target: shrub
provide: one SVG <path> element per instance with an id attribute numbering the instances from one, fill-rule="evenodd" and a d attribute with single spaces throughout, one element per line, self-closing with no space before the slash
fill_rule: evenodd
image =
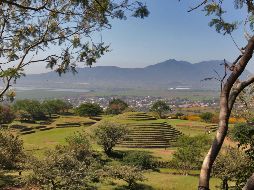
<path id="1" fill-rule="evenodd" d="M 142 172 L 139 168 L 131 166 L 108 166 L 110 167 L 106 167 L 106 169 L 108 172 L 109 177 L 116 179 L 120 179 L 123 180 L 128 183 L 128 189 L 133 190 L 137 189 L 137 181 L 142 181 L 146 180 Z"/>
<path id="2" fill-rule="evenodd" d="M 248 158 L 247 157 L 242 150 L 236 148 L 228 147 L 226 149 L 225 147 L 223 153 L 219 154 L 219 155 L 216 160 L 213 167 L 213 175 L 218 178 L 221 179 L 222 183 L 221 185 L 221 189 L 229 189 L 228 181 L 233 182 L 236 184 L 235 189 L 242 189 L 246 182 L 248 178 L 253 172 L 252 166 L 250 166 L 254 163 Z"/>
<path id="3" fill-rule="evenodd" d="M 159 100 L 155 102 L 150 109 L 150 111 L 155 112 L 159 115 L 160 119 L 161 118 L 164 116 L 162 115 L 168 112 L 172 110 L 171 109 L 167 104 L 165 101 Z"/>
<path id="4" fill-rule="evenodd" d="M 81 104 L 78 108 L 75 109 L 75 113 L 80 116 L 89 116 L 89 117 L 93 116 L 97 116 L 103 112 L 102 108 L 97 104 L 91 103 L 83 103 L 85 104 Z"/>
<path id="5" fill-rule="evenodd" d="M 55 147 L 55 150 L 51 150 L 47 153 L 45 158 L 41 160 L 35 160 L 32 164 L 32 170 L 33 172 L 30 177 L 30 184 L 33 184 L 42 189 L 77 190 L 87 190 L 96 189 L 92 183 L 99 180 L 99 173 L 101 166 L 99 162 L 93 157 L 93 153 L 89 142 L 87 139 L 85 134 L 79 133 L 67 138 L 67 145 L 63 146 L 63 145 Z"/>
<path id="6" fill-rule="evenodd" d="M 72 106 L 69 102 L 66 102 L 62 100 L 57 99 L 55 100 L 45 100 L 42 104 L 42 106 L 44 110 L 49 116 L 50 118 L 52 114 L 55 114 L 64 113 L 64 112 L 69 110 Z"/>
<path id="7" fill-rule="evenodd" d="M 173 155 L 173 159 L 171 161 L 171 166 L 181 171 L 185 174 L 189 174 L 189 170 L 195 169 L 199 169 L 203 155 L 207 150 L 209 146 L 211 140 L 208 136 L 202 135 L 201 135 L 193 137 L 183 136 L 179 138 L 176 144 L 178 147 L 176 151 Z"/>
<path id="8" fill-rule="evenodd" d="M 214 114 L 210 112 L 207 112 L 200 114 L 200 117 L 203 121 L 209 123 L 207 122 L 211 122 L 214 115 Z"/>
<path id="9" fill-rule="evenodd" d="M 128 108 L 128 104 L 122 100 L 120 99 L 112 99 L 114 100 L 110 101 L 108 107 L 106 111 L 107 114 L 119 114 L 124 113 L 122 112 Z"/>
<path id="10" fill-rule="evenodd" d="M 247 121 L 243 118 L 239 118 L 231 117 L 229 119 L 229 123 L 232 124 L 240 123 L 244 123 Z"/>
<path id="11" fill-rule="evenodd" d="M 123 162 L 126 164 L 134 166 L 139 167 L 142 169 L 155 169 L 156 167 L 156 163 L 153 156 L 146 152 L 140 152 L 134 151 L 136 152 L 130 152 L 125 155 L 123 159 Z"/>
<path id="12" fill-rule="evenodd" d="M 187 118 L 187 120 L 194 121 L 200 121 L 201 120 L 199 116 L 195 115 L 190 115 L 186 116 Z"/>
<path id="13" fill-rule="evenodd" d="M 27 100 L 19 100 L 14 104 L 14 108 L 16 111 L 20 111 L 28 113 L 31 117 L 31 119 L 35 120 L 38 119 L 45 119 L 46 117 L 43 108 L 40 103 L 39 101 L 35 100 L 31 100 L 25 99 Z M 27 119 L 27 117 L 25 118 L 20 118 L 23 119 Z"/>
<path id="14" fill-rule="evenodd" d="M 183 116 L 185 115 L 181 112 L 177 112 L 175 115 L 175 116 L 177 119 L 182 117 Z"/>
<path id="15" fill-rule="evenodd" d="M 10 106 L 8 106 L 0 105 L 0 124 L 4 124 L 11 123 L 15 118 L 15 114 L 13 110 L 12 110 Z"/>
<path id="16" fill-rule="evenodd" d="M 96 139 L 98 144 L 101 145 L 107 155 L 110 155 L 112 152 L 113 147 L 115 147 L 117 143 L 126 138 L 128 133 L 128 131 L 125 127 L 118 124 L 106 121 L 102 121 L 94 131 L 94 136 Z"/>
<path id="17" fill-rule="evenodd" d="M 16 169 L 21 167 L 24 162 L 25 158 L 25 154 L 23 150 L 23 142 L 18 137 L 14 135 L 10 132 L 5 130 L 1 130 L 0 133 L 0 169 Z"/>

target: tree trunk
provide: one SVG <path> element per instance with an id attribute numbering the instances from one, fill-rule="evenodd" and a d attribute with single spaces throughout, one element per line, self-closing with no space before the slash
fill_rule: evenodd
<path id="1" fill-rule="evenodd" d="M 243 190 L 253 190 L 254 188 L 254 172 L 252 175 L 248 180 L 246 184 L 243 188 Z"/>
<path id="2" fill-rule="evenodd" d="M 201 169 L 199 181 L 199 185 L 198 189 L 201 190 L 209 190 L 209 182 L 212 166 L 220 150 L 226 136 L 228 129 L 228 123 L 230 112 L 228 108 L 228 94 L 224 92 L 221 93 L 220 101 L 220 105 L 219 124 L 218 129 L 216 135 L 216 136 L 210 149 L 208 153 L 203 162 Z"/>
<path id="3" fill-rule="evenodd" d="M 223 178 L 222 189 L 224 190 L 228 190 L 228 179 L 226 177 L 224 180 Z"/>
<path id="4" fill-rule="evenodd" d="M 227 133 L 228 129 L 228 122 L 231 112 L 233 106 L 236 98 L 243 89 L 249 85 L 254 82 L 254 76 L 248 80 L 241 82 L 238 79 L 239 77 L 245 69 L 252 56 L 254 48 L 254 35 L 248 41 L 248 43 L 241 55 L 238 57 L 232 66 L 232 71 L 228 78 L 224 81 L 227 74 L 226 65 L 225 66 L 225 75 L 221 82 L 222 89 L 220 99 L 220 106 L 219 123 L 217 133 L 212 145 L 202 164 L 199 181 L 199 185 L 198 190 L 209 190 L 209 183 L 212 166 L 221 148 Z M 236 89 L 232 89 L 233 85 L 236 85 Z"/>

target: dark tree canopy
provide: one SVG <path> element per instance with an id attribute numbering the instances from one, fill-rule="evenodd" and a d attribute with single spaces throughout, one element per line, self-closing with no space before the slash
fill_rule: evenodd
<path id="1" fill-rule="evenodd" d="M 97 116 L 103 113 L 103 109 L 101 108 L 99 104 L 91 103 L 83 103 L 85 104 L 81 104 L 78 108 L 75 109 L 76 114 L 78 114 L 80 116 Z"/>
<path id="2" fill-rule="evenodd" d="M 31 100 L 25 99 L 27 100 L 19 100 L 15 102 L 14 106 L 13 106 L 16 111 L 19 111 L 23 113 L 21 114 L 29 114 L 29 117 L 27 118 L 32 117 L 30 118 L 34 120 L 39 119 L 45 119 L 45 115 L 43 107 L 42 107 L 40 102 L 36 100 Z"/>
<path id="3" fill-rule="evenodd" d="M 128 108 L 128 104 L 122 100 L 117 98 L 116 100 L 114 97 L 114 99 L 110 101 L 106 112 L 109 114 L 121 114 L 124 110 Z"/>
<path id="4" fill-rule="evenodd" d="M 164 113 L 166 113 L 171 110 L 169 106 L 165 101 L 159 100 L 155 102 L 150 109 L 150 111 L 156 112 L 159 116 L 161 118 Z"/>
<path id="5" fill-rule="evenodd" d="M 56 99 L 57 100 L 46 100 L 42 102 L 41 106 L 42 106 L 45 113 L 49 115 L 50 118 L 52 114 L 56 114 L 63 113 L 72 107 L 70 103 L 66 102 L 65 101 Z"/>

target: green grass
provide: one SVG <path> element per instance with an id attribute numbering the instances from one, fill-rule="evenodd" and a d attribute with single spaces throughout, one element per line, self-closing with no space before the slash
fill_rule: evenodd
<path id="1" fill-rule="evenodd" d="M 164 121 L 173 126 L 178 130 L 182 132 L 183 134 L 191 136 L 202 135 L 207 134 L 206 131 L 205 126 L 209 125 L 208 124 L 203 122 L 193 121 L 186 120 L 174 119 L 169 119 Z M 214 136 L 214 133 L 211 133 L 210 136 Z M 186 126 L 180 126 L 178 125 L 183 125 L 186 124 Z"/>
<path id="2" fill-rule="evenodd" d="M 141 183 L 138 183 L 143 185 L 143 188 L 140 188 L 140 190 L 196 190 L 198 185 L 198 177 L 196 176 L 189 176 L 177 175 L 169 174 L 154 172 L 149 172 L 151 173 L 146 173 L 145 176 L 147 180 Z M 99 186 L 99 190 L 110 190 L 117 189 L 117 187 L 121 186 L 126 185 L 126 183 L 122 181 L 113 181 L 116 183 L 113 185 L 103 185 Z M 220 181 L 221 180 L 212 178 L 210 182 L 210 186 L 211 190 L 217 189 L 215 187 L 220 185 Z"/>
<path id="3" fill-rule="evenodd" d="M 62 145 L 66 143 L 66 139 L 67 137 L 72 135 L 76 132 L 84 130 L 84 127 L 77 127 L 73 128 L 62 128 L 54 129 L 46 131 L 41 131 L 31 134 L 29 134 L 21 136 L 21 138 L 24 142 L 24 146 L 25 150 L 31 152 L 36 155 L 39 156 L 41 156 L 45 150 L 52 148 L 53 148 L 57 145 Z"/>
<path id="4" fill-rule="evenodd" d="M 36 131 L 36 133 L 21 136 L 24 142 L 25 150 L 30 152 L 34 155 L 38 157 L 43 157 L 43 152 L 48 149 L 53 148 L 58 144 L 62 145 L 66 143 L 66 137 L 72 135 L 78 131 L 86 131 L 91 133 L 92 129 L 98 124 L 95 124 L 95 126 L 91 126 L 85 127 L 84 126 L 78 127 L 55 128 L 51 130 L 47 131 Z M 173 175 L 173 173 L 178 173 L 174 170 L 170 169 L 161 169 L 161 172 L 146 172 L 145 175 L 147 180 L 139 184 L 147 190 L 181 190 L 186 189 L 191 190 L 197 189 L 198 180 L 198 176 L 193 176 Z M 107 116 L 103 118 L 123 124 L 138 123 L 159 123 L 166 122 L 182 132 L 187 135 L 194 136 L 200 134 L 204 134 L 204 130 L 203 126 L 207 124 L 200 122 L 195 122 L 183 120 L 175 119 L 163 119 L 147 121 L 140 121 L 128 120 L 121 116 Z M 172 154 L 175 150 L 175 147 L 165 149 L 161 149 L 131 148 L 124 148 L 116 147 L 115 150 L 122 151 L 146 151 L 161 161 L 168 161 L 172 158 Z M 62 116 L 56 120 L 51 124 L 47 126 L 54 126 L 58 123 L 75 122 L 82 122 L 87 121 L 90 119 L 73 116 Z M 110 184 L 106 183 L 102 184 L 97 184 L 99 190 L 107 190 L 120 189 L 121 186 L 126 185 L 126 183 L 118 180 L 113 182 L 116 184 Z M 220 183 L 218 179 L 211 179 L 211 190 L 216 188 L 214 187 Z M 103 151 L 97 144 L 92 141 L 92 145 L 94 149 L 98 151 Z M 186 124 L 196 126 L 201 126 L 198 128 L 199 127 L 183 126 L 184 127 L 175 126 L 178 124 Z M 197 175 L 199 171 L 193 171 L 191 174 Z M 5 182 L 0 177 L 0 185 Z M 28 126 L 33 127 L 35 124 L 28 124 Z"/>

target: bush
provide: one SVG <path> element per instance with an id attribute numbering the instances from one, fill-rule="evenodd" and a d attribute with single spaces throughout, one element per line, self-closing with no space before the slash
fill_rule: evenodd
<path id="1" fill-rule="evenodd" d="M 160 119 L 161 118 L 164 116 L 162 115 L 168 112 L 172 110 L 171 109 L 167 104 L 165 101 L 159 100 L 155 102 L 150 109 L 150 111 L 155 112 L 159 115 Z"/>
<path id="2" fill-rule="evenodd" d="M 142 181 L 146 180 L 142 172 L 139 168 L 131 166 L 109 166 L 111 167 L 106 167 L 107 172 L 109 176 L 110 177 L 115 179 L 119 179 L 123 180 L 128 183 L 128 189 L 133 190 L 137 189 L 137 181 Z"/>
<path id="3" fill-rule="evenodd" d="M 199 116 L 195 115 L 190 115 L 186 116 L 187 120 L 194 121 L 200 121 L 201 119 Z M 183 115 L 183 117 L 184 117 L 184 116 Z"/>
<path id="4" fill-rule="evenodd" d="M 207 122 L 212 122 L 212 117 L 213 119 L 214 114 L 210 112 L 206 112 L 201 114 L 200 113 L 200 117 L 204 122 L 209 123 Z"/>
<path id="5" fill-rule="evenodd" d="M 177 112 L 175 115 L 176 118 L 178 119 L 182 117 L 183 116 L 185 115 L 181 112 Z"/>
<path id="6" fill-rule="evenodd" d="M 42 106 L 40 102 L 36 100 L 31 100 L 25 99 L 27 100 L 18 100 L 14 105 L 14 109 L 17 111 L 23 111 L 21 112 L 29 114 L 29 118 L 30 116 L 32 120 L 37 120 L 35 119 L 41 120 L 39 119 L 44 119 L 46 118 L 43 107 Z M 25 118 L 21 118 L 22 120 L 24 119 L 26 120 L 28 118 L 26 114 L 24 115 L 26 116 Z M 21 116 L 23 116 L 22 114 Z"/>
<path id="7" fill-rule="evenodd" d="M 183 136 L 179 138 L 176 144 L 178 147 L 176 151 L 173 155 L 173 159 L 171 161 L 171 166 L 176 169 L 180 170 L 184 174 L 188 174 L 190 170 L 194 169 L 198 169 L 201 165 L 202 160 L 204 152 L 206 152 L 209 147 L 211 139 L 207 136 L 203 135 L 193 137 Z"/>
<path id="8" fill-rule="evenodd" d="M 0 133 L 0 169 L 5 169 L 3 170 L 9 169 L 7 170 L 13 169 L 17 169 L 21 167 L 25 160 L 25 154 L 23 150 L 23 142 L 18 137 L 14 135 L 10 132 L 3 130 L 1 130 Z"/>
<path id="9" fill-rule="evenodd" d="M 55 100 L 45 100 L 42 104 L 42 106 L 44 110 L 49 116 L 50 118 L 52 114 L 56 114 L 65 113 L 63 112 L 70 110 L 68 109 L 72 108 L 72 105 L 68 102 L 66 102 L 62 100 L 57 99 Z"/>
<path id="10" fill-rule="evenodd" d="M 78 108 L 75 109 L 75 113 L 80 116 L 89 116 L 89 117 L 93 116 L 97 116 L 103 112 L 102 108 L 97 104 L 91 103 L 83 103 L 85 104 L 81 104 Z"/>
<path id="11" fill-rule="evenodd" d="M 123 159 L 123 162 L 126 164 L 138 167 L 142 169 L 154 169 L 156 168 L 156 164 L 153 156 L 146 152 L 140 152 L 134 151 L 136 152 L 130 152 L 125 155 Z"/>
<path id="12" fill-rule="evenodd" d="M 231 124 L 244 123 L 247 121 L 243 118 L 239 118 L 231 117 L 229 119 L 229 123 Z"/>
<path id="13" fill-rule="evenodd" d="M 67 138 L 67 145 L 56 146 L 55 150 L 48 151 L 45 158 L 41 160 L 35 160 L 32 164 L 32 170 L 33 172 L 30 177 L 29 183 L 41 188 L 42 189 L 77 190 L 90 190 L 95 189 L 93 182 L 99 180 L 99 172 L 101 168 L 101 165 L 93 155 L 89 141 L 87 139 L 85 134 L 79 133 Z"/>
<path id="14" fill-rule="evenodd" d="M 117 143 L 126 138 L 128 133 L 128 131 L 125 127 L 118 124 L 112 123 L 113 122 L 104 121 L 103 123 L 102 121 L 94 131 L 94 136 L 96 139 L 98 144 L 101 145 L 107 155 L 111 155 L 113 147 L 115 147 Z"/>
<path id="15" fill-rule="evenodd" d="M 9 107 L 11 106 L 8 106 L 0 105 L 0 124 L 5 124 L 10 123 L 15 119 L 15 115 L 14 111 Z"/>
<path id="16" fill-rule="evenodd" d="M 107 114 L 119 114 L 124 113 L 122 112 L 128 108 L 128 104 L 122 100 L 120 99 L 112 99 L 114 100 L 110 101 L 108 107 L 106 111 Z"/>

